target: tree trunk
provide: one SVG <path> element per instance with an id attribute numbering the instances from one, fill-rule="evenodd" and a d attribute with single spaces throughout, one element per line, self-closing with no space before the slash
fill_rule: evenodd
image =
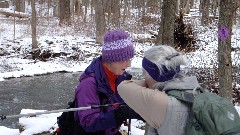
<path id="1" fill-rule="evenodd" d="M 203 0 L 200 0 L 199 9 L 200 13 L 202 13 L 203 7 Z"/>
<path id="2" fill-rule="evenodd" d="M 163 41 L 162 40 L 163 30 L 162 26 L 163 28 L 163 22 L 161 19 L 160 24 L 160 25 L 158 29 L 158 34 L 156 38 L 156 43 L 154 44 L 158 45 L 162 45 Z"/>
<path id="3" fill-rule="evenodd" d="M 179 8 L 180 6 L 180 9 L 185 7 L 185 6 L 187 2 L 187 0 L 180 0 L 179 6 L 180 4 Z"/>
<path id="4" fill-rule="evenodd" d="M 177 7 L 177 1 L 175 0 L 164 0 L 163 2 L 162 13 L 160 27 L 156 42 L 156 44 L 160 45 L 163 44 L 169 45 L 174 47 L 174 29 L 175 15 Z M 162 43 L 161 41 L 162 39 Z M 163 33 L 165 34 L 162 34 Z"/>
<path id="5" fill-rule="evenodd" d="M 106 14 L 106 26 L 112 25 L 109 23 L 111 23 L 111 19 L 112 13 L 111 9 L 113 8 L 111 8 L 112 4 L 111 6 L 112 0 L 103 0 L 104 14 Z"/>
<path id="6" fill-rule="evenodd" d="M 32 17 L 31 21 L 32 35 L 32 50 L 34 50 L 38 48 L 37 44 L 37 40 L 36 25 L 36 20 L 37 20 L 36 16 L 35 1 L 36 0 L 32 0 L 31 4 L 32 10 Z"/>
<path id="7" fill-rule="evenodd" d="M 9 4 L 8 1 L 4 0 L 0 0 L 0 8 L 9 8 Z"/>
<path id="8" fill-rule="evenodd" d="M 96 4 L 95 2 L 95 15 L 96 31 L 96 43 L 101 44 L 102 44 L 104 35 L 106 30 L 105 26 L 106 27 L 105 17 L 104 13 L 103 0 L 95 0 Z"/>
<path id="9" fill-rule="evenodd" d="M 118 0 L 112 0 L 111 5 L 112 19 L 112 21 L 111 21 L 113 25 L 114 26 L 116 27 L 114 28 L 120 28 L 120 16 L 121 18 L 120 11 L 120 1 Z"/>
<path id="10" fill-rule="evenodd" d="M 51 2 L 53 1 L 49 0 L 48 1 L 47 5 L 48 9 L 47 11 L 48 13 L 47 18 L 48 24 L 49 26 L 49 22 L 50 12 Z"/>
<path id="11" fill-rule="evenodd" d="M 60 27 L 62 25 L 71 25 L 71 20 L 70 5 L 70 1 L 68 0 L 59 0 L 60 13 L 59 17 L 60 15 L 60 19 L 59 23 Z"/>
<path id="12" fill-rule="evenodd" d="M 15 10 L 19 12 L 25 12 L 25 1 L 15 0 L 13 0 L 13 4 L 16 6 Z"/>
<path id="13" fill-rule="evenodd" d="M 202 0 L 203 4 L 202 2 L 203 9 L 202 10 L 202 14 L 201 25 L 203 26 L 207 26 L 209 23 L 209 12 L 210 0 Z"/>
<path id="14" fill-rule="evenodd" d="M 125 20 L 130 17 L 130 6 L 129 8 L 130 5 L 128 0 L 124 0 L 124 6 L 123 19 L 122 23 L 125 23 Z"/>
<path id="15" fill-rule="evenodd" d="M 194 0 L 190 0 L 190 8 L 193 8 L 194 4 Z"/>
<path id="16" fill-rule="evenodd" d="M 240 14 L 238 14 L 238 25 L 240 25 Z M 238 12 L 240 12 L 240 8 L 239 7 Z"/>
<path id="17" fill-rule="evenodd" d="M 74 7 L 75 9 L 75 5 L 76 1 L 74 0 L 70 0 L 70 16 L 75 16 L 74 15 L 75 11 Z M 75 17 L 73 17 L 73 18 L 74 18 Z"/>
<path id="18" fill-rule="evenodd" d="M 96 4 L 95 3 L 93 0 L 91 0 L 91 17 L 94 18 L 93 12 L 93 8 L 94 9 Z"/>
<path id="19" fill-rule="evenodd" d="M 88 8 L 90 4 L 90 1 L 88 0 L 86 0 L 82 3 L 84 3 L 84 18 L 83 19 L 85 24 L 87 21 L 87 14 Z"/>
<path id="20" fill-rule="evenodd" d="M 184 14 L 189 14 L 190 10 L 190 0 L 187 0 L 186 4 L 184 8 Z"/>
<path id="21" fill-rule="evenodd" d="M 215 17 L 217 13 L 217 9 L 219 6 L 219 0 L 212 0 L 211 7 L 212 12 L 214 17 Z"/>
<path id="22" fill-rule="evenodd" d="M 232 100 L 232 69 L 231 50 L 231 37 L 232 29 L 233 15 L 234 9 L 234 5 L 235 3 L 231 0 L 221 0 L 220 3 L 219 19 L 218 28 L 219 39 L 218 40 L 218 57 L 219 65 L 218 63 L 219 73 L 219 92 L 220 96 L 222 96 L 230 100 Z"/>
<path id="23" fill-rule="evenodd" d="M 147 12 L 153 13 L 157 13 L 158 4 L 157 4 L 159 0 L 148 0 L 146 3 Z"/>
<path id="24" fill-rule="evenodd" d="M 58 0 L 54 0 L 53 4 L 54 2 L 53 15 L 55 17 L 59 17 L 59 4 Z"/>
<path id="25" fill-rule="evenodd" d="M 233 25 L 235 25 L 237 20 L 237 9 L 238 9 L 240 5 L 240 1 L 238 0 L 233 0 L 235 1 L 235 5 L 234 10 L 236 10 L 233 14 Z"/>
<path id="26" fill-rule="evenodd" d="M 82 0 L 76 0 L 75 3 L 75 14 L 76 12 L 77 16 L 81 16 L 83 14 L 82 9 L 82 2 L 83 4 Z M 86 6 L 85 7 L 86 9 Z"/>

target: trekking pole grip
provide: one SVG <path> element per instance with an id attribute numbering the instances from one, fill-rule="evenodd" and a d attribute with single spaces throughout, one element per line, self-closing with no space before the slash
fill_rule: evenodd
<path id="1" fill-rule="evenodd" d="M 6 119 L 6 115 L 1 114 L 3 115 L 0 116 L 2 121 L 5 119 Z"/>

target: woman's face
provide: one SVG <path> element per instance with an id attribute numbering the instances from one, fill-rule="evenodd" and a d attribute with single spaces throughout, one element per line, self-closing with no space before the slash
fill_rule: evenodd
<path id="1" fill-rule="evenodd" d="M 125 72 L 126 68 L 130 67 L 131 65 L 131 60 L 127 60 L 129 61 L 117 62 L 113 62 L 109 63 L 109 67 L 108 65 L 109 70 L 115 74 L 116 75 L 121 75 Z"/>
<path id="2" fill-rule="evenodd" d="M 153 78 L 152 80 L 152 76 L 151 78 L 150 76 L 147 72 L 147 71 L 143 69 L 143 74 L 145 81 L 149 88 L 152 88 L 155 83 L 157 83 L 157 80 L 156 82 Z"/>

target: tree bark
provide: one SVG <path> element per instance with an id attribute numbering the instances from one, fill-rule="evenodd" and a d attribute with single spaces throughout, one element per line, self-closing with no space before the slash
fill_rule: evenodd
<path id="1" fill-rule="evenodd" d="M 124 6 L 123 19 L 122 23 L 125 23 L 125 20 L 130 17 L 130 6 L 129 8 L 130 5 L 128 0 L 124 0 Z"/>
<path id="2" fill-rule="evenodd" d="M 75 3 L 75 14 L 76 12 L 77 16 L 81 16 L 83 14 L 82 7 L 82 2 L 83 4 L 82 0 L 76 0 Z M 85 7 L 86 9 L 86 6 Z"/>
<path id="3" fill-rule="evenodd" d="M 59 0 L 60 11 L 60 15 L 58 16 L 60 16 L 60 20 L 59 24 L 60 26 L 63 25 L 71 25 L 71 20 L 70 5 L 70 1 L 68 0 Z"/>
<path id="4" fill-rule="evenodd" d="M 231 40 L 232 26 L 233 20 L 234 4 L 235 4 L 234 1 L 230 0 L 221 0 L 220 3 L 219 19 L 218 28 L 219 28 L 218 33 L 219 38 L 218 41 L 218 57 L 219 65 L 218 63 L 219 73 L 219 92 L 220 96 L 224 97 L 230 100 L 232 100 L 232 69 L 231 50 Z"/>
<path id="5" fill-rule="evenodd" d="M 104 35 L 106 30 L 106 26 L 105 17 L 104 13 L 103 0 L 95 0 L 96 4 L 95 2 L 95 15 L 96 31 L 96 43 L 101 44 L 102 44 Z"/>
<path id="6" fill-rule="evenodd" d="M 158 0 L 147 0 L 146 4 L 147 12 L 154 13 L 156 13 L 157 12 L 158 4 L 155 3 L 158 3 Z"/>
<path id="7" fill-rule="evenodd" d="M 112 19 L 112 21 L 111 21 L 114 27 L 115 26 L 116 28 L 120 28 L 120 19 L 121 15 L 120 10 L 120 1 L 118 0 L 112 0 L 111 5 Z"/>
<path id="8" fill-rule="evenodd" d="M 217 8 L 219 8 L 219 0 L 212 0 L 211 3 L 212 1 L 211 5 L 211 9 L 213 13 L 214 18 L 215 17 L 217 13 Z"/>
<path id="9" fill-rule="evenodd" d="M 234 10 L 236 10 L 233 14 L 233 24 L 236 24 L 237 20 L 237 10 L 240 6 L 240 1 L 238 0 L 234 0 L 235 2 Z"/>
<path id="10" fill-rule="evenodd" d="M 203 9 L 202 10 L 202 14 L 201 25 L 203 26 L 207 26 L 209 23 L 209 12 L 210 0 L 202 0 L 203 4 L 202 2 Z"/>
<path id="11" fill-rule="evenodd" d="M 179 5 L 180 9 L 185 7 L 187 2 L 187 0 L 180 0 L 180 1 Z"/>
<path id="12" fill-rule="evenodd" d="M 25 1 L 23 0 L 24 1 L 17 0 L 13 0 L 13 4 L 17 7 L 16 8 L 15 10 L 19 12 L 25 12 Z"/>
<path id="13" fill-rule="evenodd" d="M 162 13 L 160 27 L 158 35 L 156 40 L 156 44 L 160 45 L 163 44 L 169 45 L 174 47 L 174 25 L 176 13 L 177 5 L 177 1 L 175 0 L 164 0 L 163 2 Z"/>
<path id="14" fill-rule="evenodd" d="M 94 9 L 96 4 L 95 3 L 93 0 L 91 0 L 91 4 L 90 2 L 91 6 L 91 17 L 94 18 L 93 12 L 93 8 Z"/>
<path id="15" fill-rule="evenodd" d="M 74 16 L 75 10 L 74 11 L 76 1 L 74 0 L 70 0 L 70 16 Z"/>
<path id="16" fill-rule="evenodd" d="M 37 40 L 36 25 L 36 20 L 37 20 L 36 16 L 35 1 L 36 0 L 32 0 L 31 4 L 32 10 L 32 17 L 31 21 L 32 35 L 32 50 L 34 50 L 38 48 L 37 44 Z"/>
<path id="17" fill-rule="evenodd" d="M 9 4 L 8 1 L 4 0 L 0 0 L 0 8 L 9 8 Z"/>
<path id="18" fill-rule="evenodd" d="M 59 4 L 58 0 L 53 0 L 54 5 L 53 12 L 53 16 L 55 17 L 59 17 Z"/>

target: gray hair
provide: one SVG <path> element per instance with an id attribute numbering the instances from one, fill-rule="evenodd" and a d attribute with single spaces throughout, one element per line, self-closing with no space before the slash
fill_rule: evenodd
<path id="1" fill-rule="evenodd" d="M 178 66 L 187 64 L 187 60 L 185 56 L 176 51 L 173 47 L 165 45 L 157 45 L 159 46 L 155 46 L 149 49 L 144 53 L 144 57 L 148 59 L 150 61 L 158 66 L 160 72 L 161 74 L 163 70 L 161 65 L 165 65 L 168 70 L 173 69 L 174 69 Z"/>
<path id="2" fill-rule="evenodd" d="M 172 69 L 176 69 L 177 66 L 183 65 L 187 64 L 187 60 L 186 56 L 183 55 L 175 50 L 173 47 L 165 45 L 157 45 L 159 46 L 155 46 L 149 49 L 144 53 L 144 57 L 148 59 L 150 61 L 158 66 L 160 73 L 160 75 L 163 71 L 161 64 L 162 65 L 167 66 L 165 67 L 169 70 Z M 160 89 L 164 88 L 163 87 L 168 81 L 166 82 L 157 82 L 154 87 Z M 147 78 L 151 78 L 149 74 L 146 71 L 145 77 Z M 169 81 L 171 81 L 170 79 Z"/>

